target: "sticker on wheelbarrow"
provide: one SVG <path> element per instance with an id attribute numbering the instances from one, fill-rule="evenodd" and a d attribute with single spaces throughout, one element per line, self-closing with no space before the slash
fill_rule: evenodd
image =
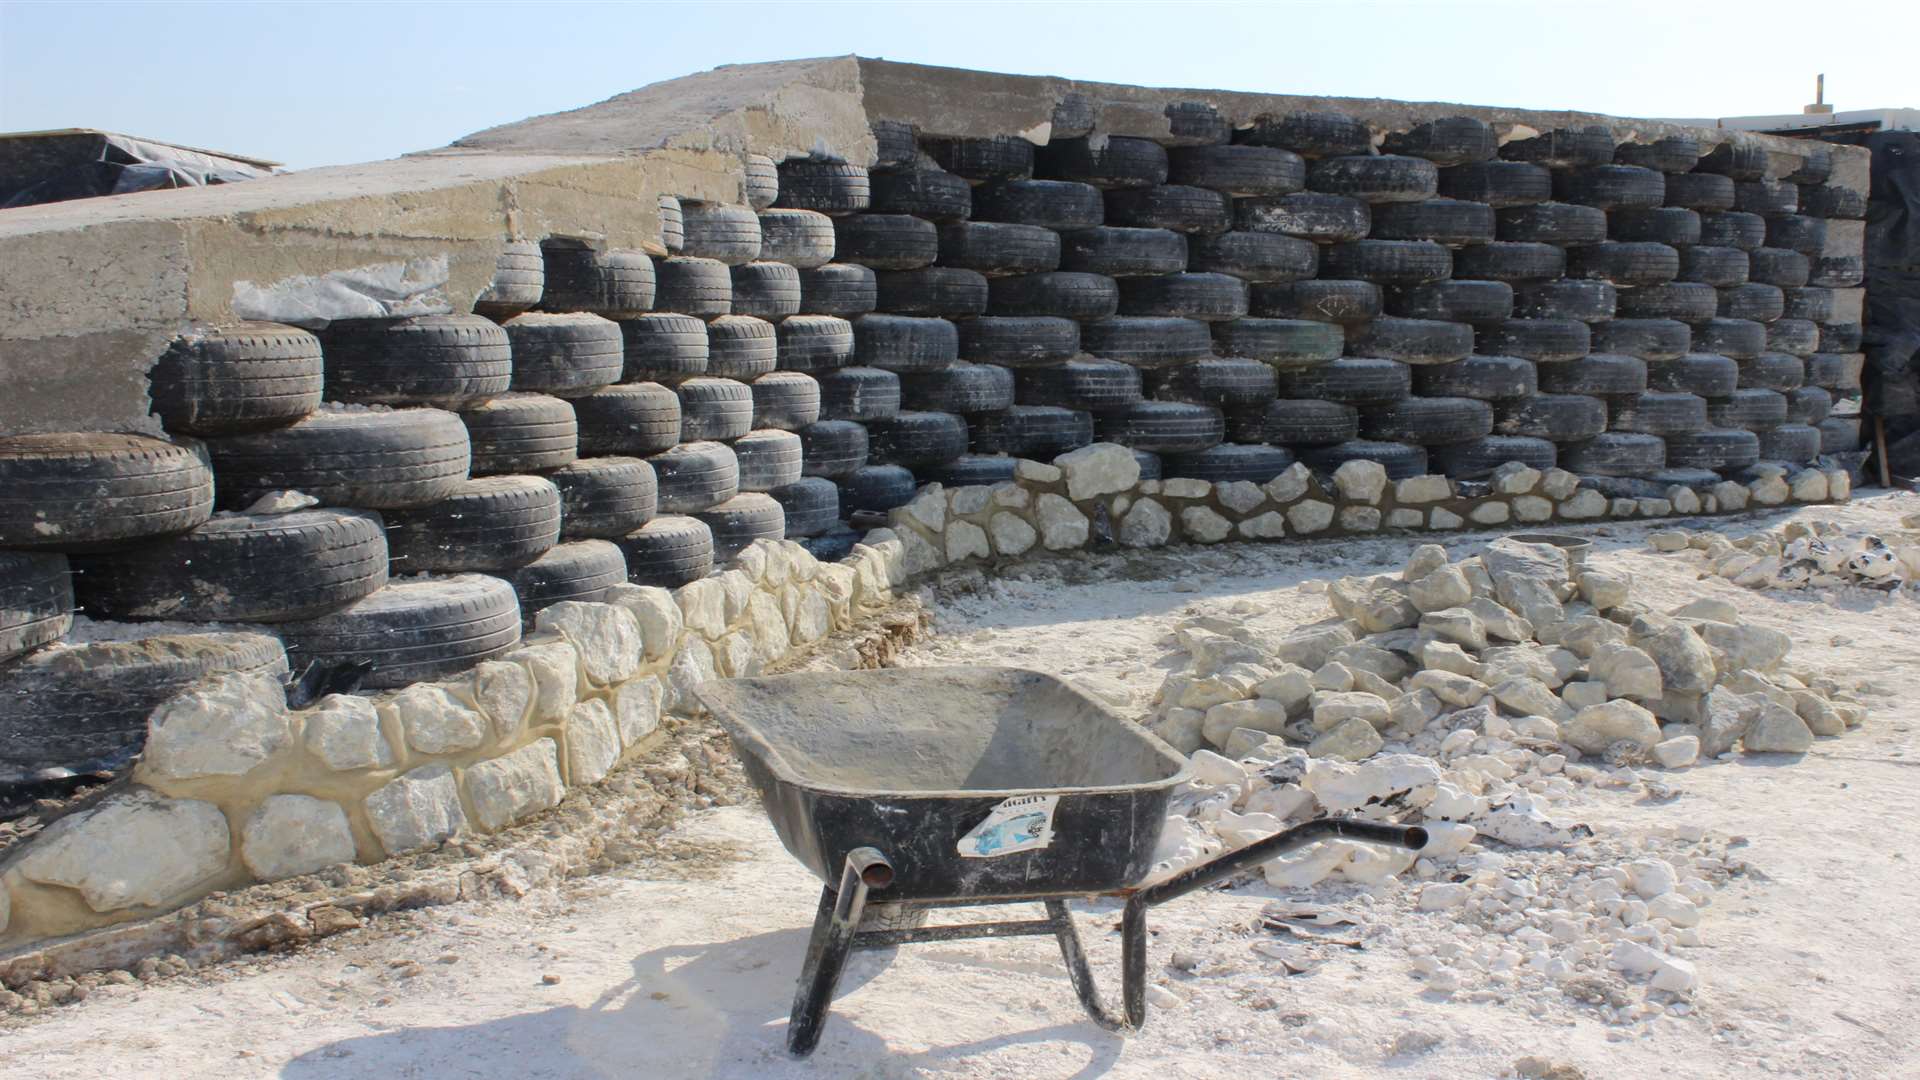
<path id="1" fill-rule="evenodd" d="M 989 858 L 1049 847 L 1053 836 L 1052 821 L 1059 797 L 1055 795 L 1031 795 L 1008 798 L 993 808 L 982 822 L 960 839 L 958 846 L 959 855 L 972 858 Z"/>

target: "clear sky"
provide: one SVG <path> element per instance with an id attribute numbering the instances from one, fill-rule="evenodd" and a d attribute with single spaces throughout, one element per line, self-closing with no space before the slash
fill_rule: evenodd
<path id="1" fill-rule="evenodd" d="M 332 3 L 36 2 L 0 0 L 0 130 L 93 127 L 281 160 L 298 167 L 371 160 L 438 146 L 484 127 L 591 103 L 645 84 L 725 64 L 853 53 L 895 60 L 1154 85 L 1581 109 L 1628 116 L 1700 117 L 1795 112 L 1812 99 L 1814 76 L 1826 72 L 1829 98 L 1841 108 L 1920 106 L 1920 0 L 1682 0 L 1246 3 L 799 3 Z"/>

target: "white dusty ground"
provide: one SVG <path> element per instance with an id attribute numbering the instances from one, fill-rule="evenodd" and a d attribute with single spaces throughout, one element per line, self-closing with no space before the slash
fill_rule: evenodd
<path id="1" fill-rule="evenodd" d="M 1155 910 L 1149 972 L 1163 985 L 1144 1034 L 1126 1039 L 1102 1033 L 1080 1014 L 1050 941 L 934 944 L 854 958 L 818 1055 L 805 1064 L 785 1059 L 780 1039 L 818 885 L 783 852 L 754 806 L 705 811 L 680 828 L 686 858 L 589 878 L 513 901 L 416 911 L 295 954 L 96 992 L 89 1000 L 0 1027 L 0 1075 L 46 1077 L 788 1077 L 1469 1077 L 1511 1075 L 1522 1058 L 1568 1066 L 1552 1076 L 1909 1076 L 1920 1074 L 1920 951 L 1911 944 L 1920 911 L 1920 608 L 1911 594 L 1754 592 L 1717 579 L 1695 583 L 1696 561 L 1645 549 L 1646 527 L 1603 527 L 1591 565 L 1632 574 L 1634 598 L 1662 610 L 1704 593 L 1731 601 L 1751 621 L 1791 633 L 1798 661 L 1877 684 L 1868 725 L 1793 761 L 1768 756 L 1716 762 L 1658 777 L 1670 790 L 1583 788 L 1569 808 L 1597 834 L 1575 851 L 1524 856 L 1543 880 L 1646 854 L 1711 857 L 1729 870 L 1699 928 L 1700 988 L 1689 1004 L 1633 1020 L 1538 976 L 1488 976 L 1447 995 L 1411 975 L 1416 955 L 1436 941 L 1477 941 L 1466 910 L 1416 913 L 1412 880 L 1283 894 L 1260 883 L 1188 898 Z M 943 602 L 935 636 L 908 663 L 999 663 L 1126 680 L 1141 716 L 1169 661 L 1164 635 L 1177 619 L 1252 599 L 1271 627 L 1323 618 L 1325 597 L 1296 588 L 1306 578 L 1398 569 L 1415 543 L 1400 539 L 1225 549 L 1067 562 Z M 1259 910 L 1282 895 L 1339 906 L 1360 922 L 1339 932 L 1363 947 L 1308 943 L 1261 928 Z M 1920 500 L 1903 494 L 1796 513 L 1887 529 Z M 1108 990 L 1117 991 L 1117 917 L 1083 911 L 1082 928 Z M 1641 983 L 1613 1001 L 1631 1014 L 1647 996 Z M 1457 558 L 1486 539 L 1469 535 L 1447 544 Z M 1675 826 L 1706 831 L 1698 847 L 1673 837 Z M 1720 526 L 1736 535 L 1762 526 L 1751 521 Z"/>

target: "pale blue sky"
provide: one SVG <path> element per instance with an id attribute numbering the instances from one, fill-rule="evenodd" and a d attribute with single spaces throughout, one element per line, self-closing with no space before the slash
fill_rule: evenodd
<path id="1" fill-rule="evenodd" d="M 664 3 L 107 3 L 0 1 L 0 131 L 87 126 L 278 159 L 300 167 L 370 160 L 437 146 L 486 126 L 587 104 L 651 82 L 731 63 L 853 53 L 905 61 L 1157 85 L 1584 109 L 1615 114 L 1700 117 L 1796 111 L 1811 99 L 1815 73 L 1828 73 L 1828 97 L 1842 108 L 1920 106 L 1920 3 L 1913 1 L 1578 2 L 1154 4 L 1142 3 Z"/>

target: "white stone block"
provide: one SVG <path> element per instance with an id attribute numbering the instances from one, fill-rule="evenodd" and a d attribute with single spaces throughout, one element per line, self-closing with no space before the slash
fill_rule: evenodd
<path id="1" fill-rule="evenodd" d="M 356 849 L 346 812 L 334 801 L 298 794 L 281 794 L 267 797 L 248 817 L 241 831 L 241 856 L 249 872 L 258 880 L 270 881 L 317 872 L 325 867 L 355 861 Z"/>
<path id="2" fill-rule="evenodd" d="M 560 775 L 557 743 L 550 737 L 537 740 L 507 755 L 473 765 L 466 770 L 467 794 L 474 808 L 476 822 L 483 831 L 496 831 L 533 814 L 556 806 L 564 798 L 565 788 Z"/>
<path id="3" fill-rule="evenodd" d="M 448 766 L 437 764 L 414 769 L 368 795 L 364 803 L 371 829 L 389 856 L 430 847 L 467 830 L 468 823 L 461 805 L 454 775 Z"/>

